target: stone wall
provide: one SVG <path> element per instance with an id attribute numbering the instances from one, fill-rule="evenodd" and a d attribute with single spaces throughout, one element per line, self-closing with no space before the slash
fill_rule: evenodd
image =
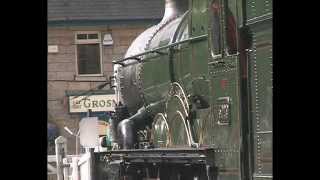
<path id="1" fill-rule="evenodd" d="M 103 82 L 91 81 L 78 81 L 76 79 L 75 34 L 76 31 L 99 31 L 101 34 L 101 39 L 107 33 L 111 34 L 114 42 L 113 46 L 102 46 L 102 58 L 103 74 L 106 78 L 112 75 L 112 60 L 114 60 L 122 57 L 133 40 L 148 27 L 145 26 L 121 26 L 117 27 L 48 27 L 48 45 L 58 45 L 58 53 L 48 53 L 48 100 L 48 121 L 56 124 L 59 128 L 60 135 L 66 137 L 68 141 L 68 154 L 75 154 L 75 138 L 64 131 L 62 127 L 67 126 L 76 133 L 80 119 L 79 115 L 70 115 L 68 112 L 68 100 L 66 95 L 66 91 L 88 90 Z"/>

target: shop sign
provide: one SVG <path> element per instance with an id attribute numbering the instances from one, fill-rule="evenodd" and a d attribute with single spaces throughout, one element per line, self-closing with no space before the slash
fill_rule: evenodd
<path id="1" fill-rule="evenodd" d="M 74 113 L 87 112 L 90 108 L 92 112 L 112 111 L 115 111 L 115 102 L 116 98 L 114 94 L 110 94 L 106 95 L 101 95 L 81 96 L 69 96 L 69 111 L 70 113 Z"/>

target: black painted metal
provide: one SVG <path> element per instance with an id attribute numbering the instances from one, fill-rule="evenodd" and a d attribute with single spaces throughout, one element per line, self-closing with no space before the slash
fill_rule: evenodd
<path id="1" fill-rule="evenodd" d="M 210 180 L 215 179 L 216 175 L 214 160 L 214 149 L 210 148 L 184 148 L 179 149 L 175 148 L 176 149 L 135 149 L 111 151 L 106 153 L 102 153 L 96 154 L 95 159 L 99 164 L 98 173 L 100 178 L 108 176 L 108 179 L 119 179 L 124 178 L 133 179 L 154 178 L 159 178 L 162 180 L 176 180 L 180 179 L 187 180 L 193 180 L 195 176 L 200 180 Z"/>

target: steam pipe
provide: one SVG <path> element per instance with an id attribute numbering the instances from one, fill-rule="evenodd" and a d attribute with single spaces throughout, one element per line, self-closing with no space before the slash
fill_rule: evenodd
<path id="1" fill-rule="evenodd" d="M 121 149 L 133 149 L 136 141 L 136 131 L 141 125 L 145 125 L 146 124 L 148 119 L 157 112 L 160 112 L 164 107 L 164 100 L 151 104 L 146 107 L 143 107 L 138 110 L 137 113 L 127 119 L 122 120 L 118 125 L 117 129 L 118 141 L 118 145 L 119 145 Z"/>

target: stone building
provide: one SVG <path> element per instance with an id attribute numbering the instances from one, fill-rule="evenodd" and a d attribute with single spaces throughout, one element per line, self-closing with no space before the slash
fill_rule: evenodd
<path id="1" fill-rule="evenodd" d="M 59 135 L 65 136 L 68 140 L 68 154 L 75 154 L 75 138 L 66 132 L 63 128 L 67 126 L 71 131 L 76 132 L 78 128 L 78 124 L 81 118 L 85 116 L 85 113 L 70 113 L 69 96 L 76 96 L 105 82 L 112 74 L 113 67 L 112 61 L 122 57 L 133 40 L 142 32 L 147 28 L 159 22 L 163 16 L 164 8 L 164 1 L 158 0 L 69 0 L 48 0 L 48 56 L 47 60 L 48 66 L 48 123 L 55 124 L 58 128 Z M 94 94 L 101 94 L 108 93 L 108 85 L 100 90 L 93 91 Z M 104 112 L 97 112 L 97 116 L 104 117 Z M 48 154 L 54 154 L 48 147 Z"/>

